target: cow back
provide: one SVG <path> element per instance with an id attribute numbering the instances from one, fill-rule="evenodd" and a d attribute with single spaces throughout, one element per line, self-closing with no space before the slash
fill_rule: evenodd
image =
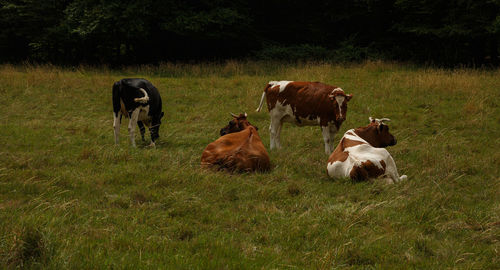
<path id="1" fill-rule="evenodd" d="M 270 163 L 268 154 L 258 134 L 256 129 L 252 127 L 249 127 L 244 130 L 236 133 L 231 133 L 221 137 L 207 146 L 202 155 L 201 161 L 202 167 L 221 169 L 232 171 L 266 171 L 270 169 Z"/>
<path id="2" fill-rule="evenodd" d="M 150 116 L 155 117 L 157 116 L 160 117 L 162 110 L 162 102 L 161 97 L 158 90 L 152 83 L 147 80 L 140 78 L 127 78 L 119 81 L 121 87 L 121 91 L 120 95 L 124 97 L 122 98 L 125 102 L 129 102 L 125 104 L 127 110 L 131 110 L 140 105 L 133 101 L 135 97 L 140 97 L 144 94 L 137 90 L 141 88 L 146 91 L 149 97 L 148 105 L 150 106 L 149 113 Z M 139 93 L 139 96 L 136 94 Z"/>

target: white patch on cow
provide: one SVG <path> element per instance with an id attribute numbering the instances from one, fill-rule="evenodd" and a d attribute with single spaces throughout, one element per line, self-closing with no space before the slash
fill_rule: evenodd
<path id="1" fill-rule="evenodd" d="M 336 92 L 343 92 L 343 89 L 342 89 L 338 87 L 334 89 L 331 93 L 334 94 Z"/>
<path id="2" fill-rule="evenodd" d="M 284 105 L 285 101 L 281 102 L 277 101 L 274 108 L 272 110 L 274 115 L 280 115 L 283 121 L 291 122 L 295 122 L 294 113 L 292 108 L 290 104 Z"/>
<path id="3" fill-rule="evenodd" d="M 121 112 L 119 110 L 117 114 L 113 113 L 114 123 L 113 121 L 114 132 L 115 140 L 115 144 L 118 144 L 119 142 L 120 123 Z"/>
<path id="4" fill-rule="evenodd" d="M 327 168 L 328 175 L 333 178 L 340 178 L 349 177 L 349 174 L 352 168 L 352 164 L 347 160 L 345 161 L 335 161 L 332 163 L 328 163 Z"/>
<path id="5" fill-rule="evenodd" d="M 270 112 L 271 119 L 269 128 L 270 132 L 270 148 L 272 149 L 277 148 L 281 148 L 280 139 L 280 134 L 283 122 L 288 122 L 295 123 L 295 119 L 293 115 L 293 110 L 290 104 L 284 105 L 283 106 L 284 102 L 276 102 L 275 106 Z"/>
<path id="6" fill-rule="evenodd" d="M 286 87 L 289 83 L 294 82 L 292 81 L 271 81 L 267 84 L 270 84 L 272 88 L 273 87 L 278 86 L 280 87 L 279 92 L 281 93 Z"/>
<path id="7" fill-rule="evenodd" d="M 150 106 L 148 104 L 147 106 L 139 107 L 137 108 L 140 109 L 138 117 L 138 121 L 145 121 L 147 122 L 151 117 L 147 114 L 149 114 L 149 110 Z"/>
<path id="8" fill-rule="evenodd" d="M 375 148 L 370 145 L 366 144 L 361 144 L 351 147 L 347 148 L 349 153 L 349 157 L 354 163 L 354 165 L 359 166 L 363 163 L 369 160 L 380 169 L 384 169 L 381 163 L 381 161 L 386 159 L 390 155 L 385 148 Z"/>
<path id="9" fill-rule="evenodd" d="M 145 104 L 146 103 L 149 101 L 149 97 L 147 93 L 143 88 L 139 88 L 139 90 L 143 92 L 144 96 L 140 98 L 134 98 L 135 103 L 136 102 Z"/>
<path id="10" fill-rule="evenodd" d="M 343 116 L 341 107 L 345 99 L 345 97 L 340 95 L 336 95 L 338 96 L 335 96 L 336 101 L 338 105 L 340 116 L 341 117 Z"/>
<path id="11" fill-rule="evenodd" d="M 141 110 L 139 106 L 138 108 L 135 109 L 131 114 L 128 127 L 129 134 L 131 143 L 133 147 L 136 147 L 135 138 L 135 128 L 137 124 L 138 118 Z"/>

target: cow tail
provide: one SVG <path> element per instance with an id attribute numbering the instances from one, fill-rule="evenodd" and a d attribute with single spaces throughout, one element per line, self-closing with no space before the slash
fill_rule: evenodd
<path id="1" fill-rule="evenodd" d="M 256 110 L 256 112 L 260 112 L 262 108 L 264 101 L 265 96 L 266 98 L 266 93 L 268 89 L 269 85 L 267 85 L 262 94 L 259 106 Z"/>
<path id="2" fill-rule="evenodd" d="M 118 116 L 118 112 L 121 110 L 120 95 L 120 82 L 118 81 L 119 82 L 115 82 L 112 89 L 112 93 L 113 109 L 115 116 Z"/>

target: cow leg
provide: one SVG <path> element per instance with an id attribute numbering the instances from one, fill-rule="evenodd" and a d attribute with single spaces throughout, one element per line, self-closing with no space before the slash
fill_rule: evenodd
<path id="1" fill-rule="evenodd" d="M 321 126 L 322 133 L 324 141 L 325 147 L 325 152 L 327 155 L 331 154 L 330 141 L 330 131 L 328 126 Z"/>
<path id="2" fill-rule="evenodd" d="M 155 148 L 155 143 L 159 137 L 159 131 L 161 123 L 161 118 L 163 115 L 163 113 L 161 113 L 160 116 L 156 116 L 152 117 L 151 121 L 147 123 L 147 125 L 149 129 L 151 137 L 151 142 L 149 146 Z"/>
<path id="3" fill-rule="evenodd" d="M 276 138 L 275 142 L 276 144 L 276 146 L 279 150 L 281 147 L 280 136 L 282 127 L 283 125 L 283 120 L 282 122 L 280 118 L 280 120 L 277 128 Z"/>
<path id="4" fill-rule="evenodd" d="M 135 128 L 137 124 L 140 108 L 136 108 L 132 113 L 130 117 L 130 119 L 128 127 L 129 134 L 131 143 L 133 147 L 136 147 L 135 138 Z"/>
<path id="5" fill-rule="evenodd" d="M 142 140 L 143 141 L 145 141 L 144 134 L 145 136 L 145 127 L 142 121 L 138 121 L 137 124 L 139 128 Z"/>
<path id="6" fill-rule="evenodd" d="M 159 126 L 155 127 L 149 127 L 149 129 L 151 137 L 151 142 L 149 146 L 149 147 L 156 148 L 155 142 L 158 137 L 159 137 L 158 134 L 159 130 Z"/>
<path id="7" fill-rule="evenodd" d="M 115 144 L 118 144 L 119 142 L 120 123 L 121 121 L 121 113 L 119 110 L 118 112 L 113 114 L 114 118 L 113 126 L 114 130 Z"/>
<path id="8" fill-rule="evenodd" d="M 330 137 L 329 143 L 330 149 L 330 153 L 335 149 L 334 140 L 334 138 L 338 130 L 336 126 L 334 125 L 330 125 L 329 128 L 329 139 Z"/>
<path id="9" fill-rule="evenodd" d="M 271 116 L 270 129 L 269 127 L 270 133 L 270 148 L 271 150 L 275 148 L 281 148 L 280 139 L 280 135 L 282 124 L 282 122 L 280 118 Z"/>
<path id="10" fill-rule="evenodd" d="M 403 175 L 400 177 L 397 171 L 396 165 L 391 155 L 386 160 L 386 175 L 391 179 L 393 183 L 403 180 L 407 179 L 407 175 Z"/>
<path id="11" fill-rule="evenodd" d="M 276 135 L 275 126 L 274 128 L 275 122 L 274 124 L 272 118 L 271 121 L 269 128 L 270 136 L 270 148 L 272 151 L 275 147 L 276 149 L 275 142 L 275 133 Z"/>

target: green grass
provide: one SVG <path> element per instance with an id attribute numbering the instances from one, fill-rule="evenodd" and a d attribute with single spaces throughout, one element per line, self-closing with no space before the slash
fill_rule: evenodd
<path id="1" fill-rule="evenodd" d="M 296 66 L 257 62 L 230 62 L 223 64 L 145 66 L 114 71 L 103 68 L 80 67 L 71 70 L 47 66 L 0 66 L 0 263 L 9 268 L 19 267 L 61 269 L 127 268 L 178 269 L 253 269 L 421 268 L 496 269 L 500 264 L 500 70 L 444 70 L 374 62 L 356 65 L 300 64 Z M 200 170 L 200 156 L 206 145 L 217 138 L 219 129 L 230 120 L 229 112 L 247 112 L 251 123 L 257 126 L 265 145 L 269 146 L 268 111 L 255 113 L 264 86 L 270 80 L 312 80 L 339 86 L 355 97 L 350 101 L 347 117 L 335 139 L 336 144 L 346 130 L 368 124 L 368 116 L 392 118 L 391 131 L 399 143 L 390 149 L 400 173 L 408 175 L 408 181 L 392 185 L 329 179 L 326 174 L 326 162 L 320 128 L 284 125 L 282 135 L 283 150 L 269 152 L 274 169 L 268 174 L 232 174 Z M 122 126 L 120 146 L 114 146 L 112 124 L 111 85 L 122 77 L 145 77 L 154 83 L 162 94 L 165 113 L 157 149 L 147 149 L 137 134 L 138 148 L 132 150 L 127 139 L 126 120 Z"/>

